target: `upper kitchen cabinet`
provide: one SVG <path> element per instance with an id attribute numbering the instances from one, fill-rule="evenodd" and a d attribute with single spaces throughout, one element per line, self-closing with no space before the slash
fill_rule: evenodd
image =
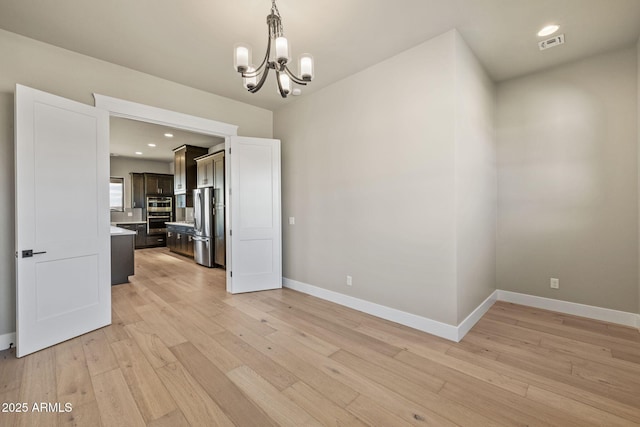
<path id="1" fill-rule="evenodd" d="M 220 188 L 224 188 L 224 151 L 206 155 L 195 159 L 197 164 L 197 187 L 200 188 L 209 187 Z"/>
<path id="2" fill-rule="evenodd" d="M 186 179 L 186 146 L 182 146 L 174 150 L 175 159 L 174 162 L 174 194 L 178 195 L 186 193 L 186 187 L 185 183 Z"/>
<path id="3" fill-rule="evenodd" d="M 172 196 L 174 193 L 174 176 L 167 174 L 154 174 L 144 173 L 145 183 L 146 195 L 151 195 Z"/>
<path id="4" fill-rule="evenodd" d="M 144 173 L 130 173 L 131 177 L 131 203 L 132 201 L 131 208 L 145 208 L 145 192 Z"/>
<path id="5" fill-rule="evenodd" d="M 173 175 L 167 174 L 145 173 L 139 173 L 131 172 L 131 208 L 146 208 L 146 196 L 173 196 Z"/>
<path id="6" fill-rule="evenodd" d="M 186 206 L 192 206 L 192 190 L 197 187 L 197 166 L 195 158 L 208 154 L 208 148 L 199 147 L 187 145 L 183 145 L 173 150 L 175 154 L 174 183 L 174 193 L 177 195 L 186 195 Z"/>

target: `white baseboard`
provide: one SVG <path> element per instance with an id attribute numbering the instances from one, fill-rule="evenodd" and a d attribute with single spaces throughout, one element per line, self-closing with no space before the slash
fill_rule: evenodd
<path id="1" fill-rule="evenodd" d="M 15 348 L 16 338 L 16 334 L 14 333 L 7 333 L 9 334 L 0 335 L 0 350 L 4 350 L 9 348 L 11 343 Z"/>
<path id="2" fill-rule="evenodd" d="M 458 326 L 451 325 L 413 314 L 350 296 L 286 278 L 283 278 L 283 286 L 288 288 L 326 300 L 391 321 L 453 341 L 459 342 L 464 336 L 491 306 L 496 300 L 496 292 L 493 293 L 481 304 Z"/>
<path id="3" fill-rule="evenodd" d="M 458 325 L 458 338 L 457 342 L 459 342 L 472 328 L 491 307 L 498 299 L 498 291 L 496 290 L 488 297 L 471 313 Z"/>
<path id="4" fill-rule="evenodd" d="M 503 301 L 602 321 L 640 328 L 640 314 L 626 312 L 547 298 L 501 290 L 496 290 L 457 326 L 447 324 L 424 317 L 409 313 L 329 290 L 283 277 L 283 286 L 310 295 L 416 329 L 453 341 L 458 342 L 464 337 L 496 301 Z"/>
<path id="5" fill-rule="evenodd" d="M 640 314 L 631 313 L 593 306 L 553 299 L 507 291 L 502 290 L 498 290 L 498 300 L 567 314 L 633 327 L 640 328 Z"/>

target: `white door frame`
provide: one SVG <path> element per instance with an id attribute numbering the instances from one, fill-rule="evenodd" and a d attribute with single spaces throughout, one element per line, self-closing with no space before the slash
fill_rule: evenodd
<path id="1" fill-rule="evenodd" d="M 108 111 L 111 116 L 146 122 L 202 134 L 216 136 L 225 138 L 225 152 L 228 156 L 230 145 L 229 137 L 236 136 L 238 126 L 168 110 L 111 97 L 94 93 L 95 106 Z M 230 203 L 226 203 L 225 211 L 226 233 L 225 239 L 226 245 L 226 253 L 231 255 L 230 222 Z M 232 279 L 230 275 L 232 268 L 232 261 L 228 255 L 226 270 L 226 290 L 232 293 Z M 230 183 L 229 162 L 225 162 L 225 182 Z M 225 199 L 231 201 L 229 192 L 230 186 L 225 185 Z"/>

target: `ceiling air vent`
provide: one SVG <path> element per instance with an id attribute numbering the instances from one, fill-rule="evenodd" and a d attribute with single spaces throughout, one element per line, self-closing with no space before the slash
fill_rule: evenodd
<path id="1" fill-rule="evenodd" d="M 553 37 L 543 41 L 538 42 L 539 48 L 542 51 L 559 45 L 564 44 L 565 40 L 564 34 L 559 34 L 561 35 L 555 36 Z"/>

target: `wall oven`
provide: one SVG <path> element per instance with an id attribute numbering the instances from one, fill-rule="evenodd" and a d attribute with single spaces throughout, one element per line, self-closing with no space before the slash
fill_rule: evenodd
<path id="1" fill-rule="evenodd" d="M 172 222 L 173 216 L 173 212 L 172 197 L 146 197 L 147 223 L 147 232 L 149 235 L 166 233 L 166 222 Z"/>

